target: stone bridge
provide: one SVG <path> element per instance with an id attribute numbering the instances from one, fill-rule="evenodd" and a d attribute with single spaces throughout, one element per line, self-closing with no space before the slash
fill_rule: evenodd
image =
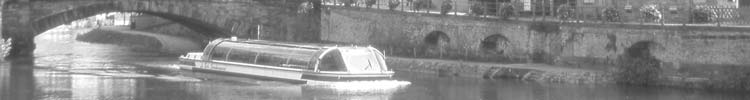
<path id="1" fill-rule="evenodd" d="M 255 36 L 253 31 L 258 25 L 263 26 L 263 33 L 275 33 L 261 36 L 265 39 L 293 41 L 314 41 L 318 39 L 319 29 L 319 13 L 310 6 L 302 6 L 311 0 L 5 0 L 2 11 L 2 36 L 6 39 L 11 38 L 13 42 L 9 57 L 22 57 L 32 55 L 35 46 L 33 40 L 35 36 L 49 29 L 80 19 L 86 18 L 94 15 L 112 12 L 135 12 L 159 17 L 176 22 L 195 31 L 201 35 L 209 38 L 213 38 L 235 36 Z"/>

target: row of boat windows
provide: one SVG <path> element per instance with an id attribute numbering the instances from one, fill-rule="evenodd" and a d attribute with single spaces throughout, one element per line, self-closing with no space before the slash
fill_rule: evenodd
<path id="1" fill-rule="evenodd" d="M 252 49 L 234 48 L 227 46 L 217 46 L 212 50 L 211 57 L 212 60 L 219 60 L 232 62 L 245 63 L 256 64 L 261 65 L 276 66 L 301 69 L 314 70 L 313 64 L 312 59 L 313 61 L 312 55 L 294 55 L 293 51 L 281 52 L 274 53 L 272 52 L 263 52 L 262 50 Z M 343 62 L 340 58 L 336 59 L 332 57 L 326 57 L 321 62 L 321 66 L 320 70 L 325 71 L 341 71 L 345 70 L 343 66 Z M 223 43 L 219 45 L 227 44 L 228 43 Z M 339 53 L 331 53 L 337 55 Z M 332 60 L 339 60 L 337 61 L 330 61 Z"/>

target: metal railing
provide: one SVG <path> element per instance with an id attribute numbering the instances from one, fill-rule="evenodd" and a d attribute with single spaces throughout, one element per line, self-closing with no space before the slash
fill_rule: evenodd
<path id="1" fill-rule="evenodd" d="M 704 26 L 750 26 L 750 7 L 729 7 L 717 6 L 695 5 L 650 5 L 622 7 L 618 6 L 589 4 L 556 4 L 549 1 L 551 0 L 527 0 L 530 2 L 520 2 L 517 0 L 323 0 L 323 5 L 329 6 L 354 7 L 388 10 L 415 13 L 440 14 L 454 16 L 469 16 L 510 20 L 533 21 L 545 21 L 565 23 L 586 23 L 619 24 L 661 25 Z"/>

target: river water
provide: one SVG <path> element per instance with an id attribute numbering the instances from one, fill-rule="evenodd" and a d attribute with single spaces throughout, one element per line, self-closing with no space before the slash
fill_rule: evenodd
<path id="1" fill-rule="evenodd" d="M 128 48 L 113 45 L 79 42 L 74 39 L 77 33 L 63 33 L 54 34 L 45 34 L 38 36 L 36 40 L 37 46 L 34 62 L 21 62 L 3 63 L 0 70 L 0 100 L 157 100 L 292 100 L 746 100 L 750 99 L 750 92 L 745 91 L 679 89 L 675 88 L 627 86 L 617 85 L 587 85 L 552 83 L 543 83 L 513 80 L 488 80 L 446 77 L 442 78 L 432 74 L 397 72 L 395 80 L 382 81 L 327 83 L 295 84 L 266 80 L 262 80 L 225 75 L 187 71 L 177 69 L 171 65 L 177 63 L 177 55 L 169 55 L 154 51 L 136 51 Z"/>

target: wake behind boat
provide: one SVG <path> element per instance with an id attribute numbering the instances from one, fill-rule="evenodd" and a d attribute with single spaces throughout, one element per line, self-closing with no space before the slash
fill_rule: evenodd
<path id="1" fill-rule="evenodd" d="M 394 72 L 386 66 L 385 57 L 381 52 L 372 47 L 325 45 L 319 44 L 290 43 L 258 40 L 242 40 L 218 39 L 209 43 L 206 47 L 203 52 L 192 52 L 180 57 L 181 64 L 186 65 L 181 67 L 184 69 L 191 69 L 195 71 L 202 71 L 246 75 L 256 77 L 287 81 L 304 83 L 308 81 L 337 81 L 370 80 L 389 79 L 393 76 Z"/>

